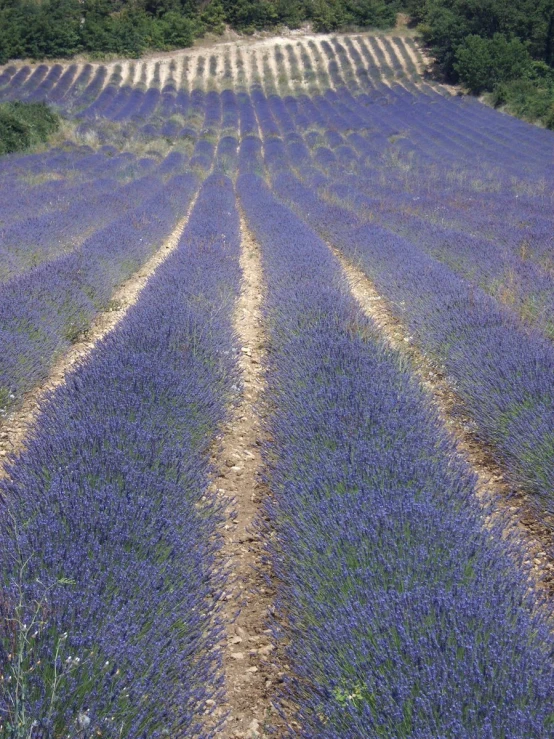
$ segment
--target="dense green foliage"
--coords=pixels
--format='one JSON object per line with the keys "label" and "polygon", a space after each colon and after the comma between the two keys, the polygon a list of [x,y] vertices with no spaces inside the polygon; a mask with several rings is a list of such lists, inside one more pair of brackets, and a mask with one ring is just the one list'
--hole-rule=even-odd
{"label": "dense green foliage", "polygon": [[531,120],[539,119],[547,126],[554,127],[554,0],[408,0],[408,8],[416,20],[437,61],[440,72],[450,81],[462,83],[475,93],[490,92],[493,102],[498,105],[505,105],[511,112]]}
{"label": "dense green foliage", "polygon": [[517,38],[509,39],[502,34],[497,33],[490,39],[477,35],[469,35],[458,48],[454,68],[461,78],[473,92],[478,92],[493,89],[497,83],[506,82],[522,78],[528,73],[531,65],[531,60],[525,45]]}
{"label": "dense green foliage", "polygon": [[14,58],[29,58],[38,59],[67,57],[82,52],[100,55],[112,53],[127,56],[137,56],[148,49],[169,49],[189,46],[194,39],[207,31],[222,32],[226,23],[240,31],[250,32],[283,24],[293,28],[310,19],[316,30],[327,31],[348,25],[386,27],[394,25],[399,0],[210,0],[94,0],[0,0],[0,64]]}
{"label": "dense green foliage", "polygon": [[33,145],[46,141],[50,135],[59,128],[60,121],[59,116],[42,103],[31,103],[12,102],[0,104],[0,154],[10,153],[26,149]]}
{"label": "dense green foliage", "polygon": [[496,105],[506,105],[510,112],[518,116],[531,121],[539,120],[548,128],[554,130],[554,69],[541,62],[535,62],[532,66],[532,72],[527,77],[497,84],[491,96],[492,102]]}
{"label": "dense green foliage", "polygon": [[109,0],[48,0],[40,3],[27,0],[0,0],[0,62],[15,58],[29,58],[38,59],[67,57],[83,51],[99,55],[111,53],[126,56],[137,56],[149,48],[164,49],[190,45],[200,31],[200,15],[183,15],[179,3],[145,0],[142,6],[130,2],[115,3]]}

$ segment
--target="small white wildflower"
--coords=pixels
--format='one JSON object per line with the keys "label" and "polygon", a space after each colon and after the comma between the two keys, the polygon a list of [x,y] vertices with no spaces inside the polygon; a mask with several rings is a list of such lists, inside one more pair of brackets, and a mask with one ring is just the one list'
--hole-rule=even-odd
{"label": "small white wildflower", "polygon": [[88,716],[86,712],[80,712],[78,715],[78,724],[80,729],[83,730],[88,728],[91,722],[91,720],[89,716]]}

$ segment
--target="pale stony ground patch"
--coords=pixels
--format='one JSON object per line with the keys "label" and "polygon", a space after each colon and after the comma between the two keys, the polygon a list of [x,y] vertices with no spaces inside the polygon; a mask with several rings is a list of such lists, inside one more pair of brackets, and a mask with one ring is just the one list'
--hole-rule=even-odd
{"label": "pale stony ground patch", "polygon": [[[248,89],[253,84],[268,85],[264,73],[264,62],[273,74],[277,88],[281,94],[297,94],[316,89],[323,91],[327,86],[334,90],[335,85],[329,73],[329,59],[322,45],[326,43],[333,47],[338,42],[344,46],[346,63],[335,51],[335,58],[340,74],[348,86],[356,88],[365,84],[349,48],[342,42],[347,38],[357,50],[363,50],[363,60],[372,59],[373,71],[384,84],[402,84],[402,80],[395,80],[389,50],[380,39],[384,35],[395,52],[406,75],[411,75],[404,57],[410,57],[421,76],[431,62],[411,35],[390,35],[371,32],[348,34],[315,34],[304,28],[279,35],[268,35],[260,37],[243,37],[200,44],[187,49],[170,52],[148,54],[142,60],[118,60],[90,63],[93,75],[101,68],[107,70],[102,89],[110,85],[123,85],[145,90],[152,87],[163,90],[166,85],[189,91],[197,87],[207,90]],[[311,76],[315,81],[309,84],[301,57],[302,52],[306,53],[311,65]],[[383,53],[387,68],[383,69],[374,49],[373,44]],[[85,65],[79,60],[74,78],[76,81]],[[47,64],[69,66],[68,60],[55,60]],[[297,70],[291,66],[291,56],[296,56]],[[231,74],[225,74],[227,59]],[[275,61],[278,54],[281,61]]]}
{"label": "pale stony ground patch", "polygon": [[283,678],[285,667],[279,663],[269,624],[274,602],[270,565],[264,556],[263,503],[268,491],[260,478],[262,466],[261,445],[263,437],[261,414],[265,383],[264,372],[265,340],[262,317],[263,277],[259,246],[249,231],[245,218],[241,215],[241,267],[243,274],[242,291],[235,310],[234,323],[240,345],[239,367],[242,385],[238,402],[223,430],[212,462],[217,472],[212,484],[212,491],[226,506],[226,519],[221,533],[222,547],[219,554],[220,568],[226,575],[226,587],[220,598],[222,605],[220,616],[225,632],[220,647],[226,699],[219,705],[206,706],[209,724],[224,720],[218,734],[223,739],[252,738],[284,730],[284,721],[273,706],[275,689]]}

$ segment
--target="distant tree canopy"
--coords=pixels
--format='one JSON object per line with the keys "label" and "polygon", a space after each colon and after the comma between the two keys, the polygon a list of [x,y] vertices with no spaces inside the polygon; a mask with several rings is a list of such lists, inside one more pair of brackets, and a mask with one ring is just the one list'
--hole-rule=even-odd
{"label": "distant tree canopy", "polygon": [[517,38],[509,39],[501,33],[495,33],[492,38],[486,38],[474,34],[467,36],[459,46],[456,52],[456,60],[453,65],[456,72],[472,91],[477,92],[493,89],[497,83],[510,81],[526,76],[532,68],[531,58],[525,44]]}
{"label": "distant tree canopy", "polygon": [[312,21],[316,30],[328,31],[349,25],[383,27],[394,25],[396,13],[400,8],[400,0],[28,0],[0,0],[0,64],[14,58],[42,59],[67,57],[82,52],[100,55],[110,53],[127,56],[138,56],[147,49],[168,49],[190,46],[194,39],[207,31],[222,32],[226,23],[240,31],[250,32],[283,24],[293,28],[308,20]]}
{"label": "distant tree canopy", "polygon": [[514,44],[510,50],[502,46],[502,38],[509,42],[517,38],[527,51],[530,59],[543,61],[554,66],[554,0],[407,0],[408,8],[415,19],[421,24],[420,28],[443,72],[452,80],[458,80],[460,72],[456,67],[459,48],[467,48],[467,38],[476,36],[489,40],[492,44],[478,46],[474,40],[469,42],[469,48],[477,50],[480,55],[501,55],[505,61],[506,53],[521,58],[521,48]]}
{"label": "distant tree canopy", "polygon": [[518,115],[534,120],[538,118],[547,126],[554,128],[554,0],[406,0],[406,9],[419,24],[420,30],[432,53],[442,74],[451,82],[461,82],[474,93],[491,92],[494,104],[504,104]]}

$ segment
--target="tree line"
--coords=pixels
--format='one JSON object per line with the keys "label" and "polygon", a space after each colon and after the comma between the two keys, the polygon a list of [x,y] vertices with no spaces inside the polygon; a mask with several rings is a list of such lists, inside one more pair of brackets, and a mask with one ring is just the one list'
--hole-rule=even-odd
{"label": "tree line", "polygon": [[15,58],[47,59],[69,57],[82,52],[94,55],[138,56],[148,50],[167,50],[190,46],[194,39],[209,31],[220,34],[228,24],[236,30],[249,33],[282,25],[293,29],[310,20],[315,31],[330,31],[350,26],[383,28],[394,26],[400,0],[0,0],[0,64]]}
{"label": "tree line", "polygon": [[407,0],[407,7],[437,62],[438,69],[443,77],[452,82],[460,82],[475,94],[487,93],[494,105],[505,105],[510,112],[530,120],[539,120],[548,127],[554,129],[554,0]]}

